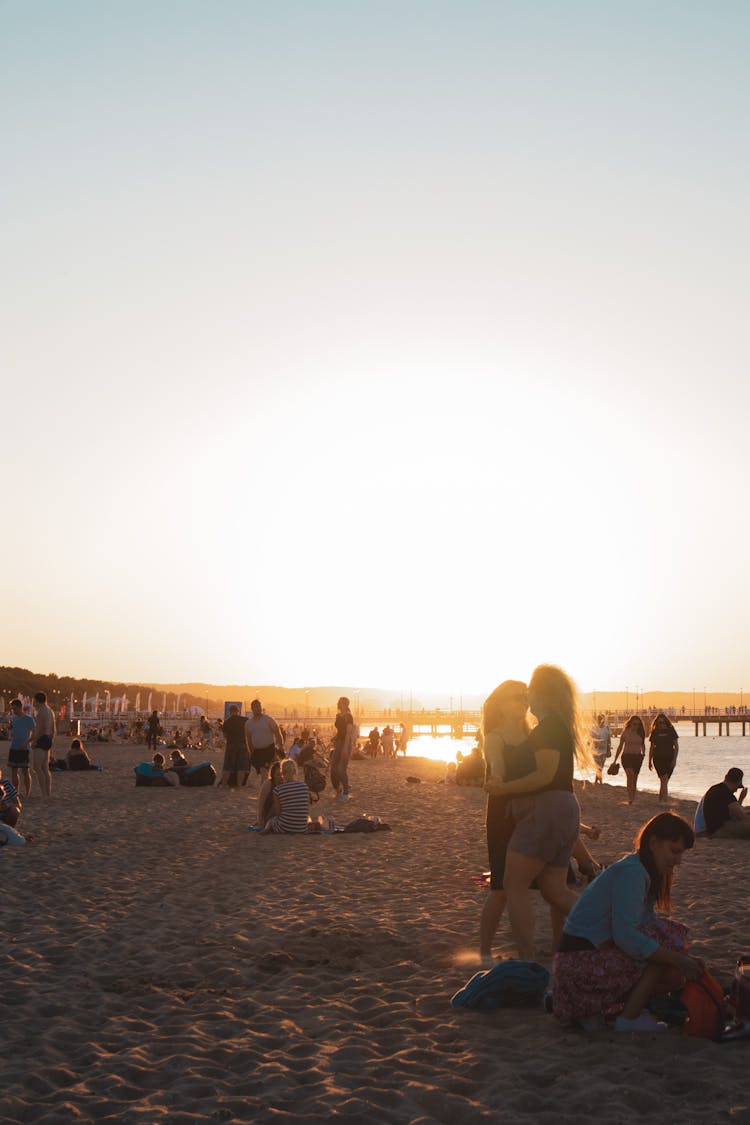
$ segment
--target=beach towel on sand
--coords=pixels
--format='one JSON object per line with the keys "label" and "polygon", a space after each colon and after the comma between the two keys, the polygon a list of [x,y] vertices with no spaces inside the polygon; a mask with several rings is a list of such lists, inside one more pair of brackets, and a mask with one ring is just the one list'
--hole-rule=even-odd
{"label": "beach towel on sand", "polygon": [[550,978],[548,970],[540,963],[510,959],[499,962],[490,969],[476,974],[450,999],[453,1007],[467,1007],[480,1010],[490,1010],[502,1007],[530,1007],[541,1006]]}

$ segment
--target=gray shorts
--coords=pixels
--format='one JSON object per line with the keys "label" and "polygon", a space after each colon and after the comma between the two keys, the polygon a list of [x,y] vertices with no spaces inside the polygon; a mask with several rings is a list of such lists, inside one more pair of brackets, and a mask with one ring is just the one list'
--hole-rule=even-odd
{"label": "gray shorts", "polygon": [[508,846],[508,850],[544,860],[546,866],[566,868],[579,833],[580,821],[580,809],[575,795],[567,791],[549,791],[526,797],[513,798],[511,807],[516,826]]}

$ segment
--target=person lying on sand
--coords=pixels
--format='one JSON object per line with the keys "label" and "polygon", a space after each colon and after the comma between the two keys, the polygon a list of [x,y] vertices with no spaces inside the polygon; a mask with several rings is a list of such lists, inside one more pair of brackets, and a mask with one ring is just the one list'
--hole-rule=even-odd
{"label": "person lying on sand", "polygon": [[668,913],[674,872],[685,851],[693,847],[695,836],[689,823],[673,813],[661,813],[644,825],[636,841],[636,850],[602,871],[581,895],[566,918],[559,948],[553,962],[552,997],[554,1015],[565,1025],[579,1024],[586,1030],[604,1029],[604,1015],[620,1009],[613,1028],[619,1032],[650,1032],[666,1030],[667,1025],[656,1020],[645,1007],[651,998],[680,988],[685,978],[696,980],[704,970],[703,961],[686,953],[687,928],[671,919],[655,916],[654,907]]}

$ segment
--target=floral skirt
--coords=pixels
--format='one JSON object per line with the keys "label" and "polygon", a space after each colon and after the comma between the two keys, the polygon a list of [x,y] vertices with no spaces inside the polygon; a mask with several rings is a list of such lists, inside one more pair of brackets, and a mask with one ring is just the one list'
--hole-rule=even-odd
{"label": "floral skirt", "polygon": [[[554,956],[552,983],[554,1014],[564,1026],[585,1018],[602,1014],[612,1016],[621,1011],[630,992],[643,974],[646,964],[629,956],[613,943],[608,943],[598,949],[559,953]],[[653,918],[639,929],[667,949],[682,951],[687,949],[687,926],[666,918]]]}

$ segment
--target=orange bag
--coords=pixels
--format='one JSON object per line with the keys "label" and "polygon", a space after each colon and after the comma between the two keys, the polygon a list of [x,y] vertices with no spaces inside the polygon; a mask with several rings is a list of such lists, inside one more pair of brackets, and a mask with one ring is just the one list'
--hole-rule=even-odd
{"label": "orange bag", "polygon": [[688,1011],[688,1016],[683,1030],[690,1036],[708,1038],[718,1040],[728,1018],[727,1008],[722,987],[709,972],[704,972],[698,980],[686,982],[678,998]]}

